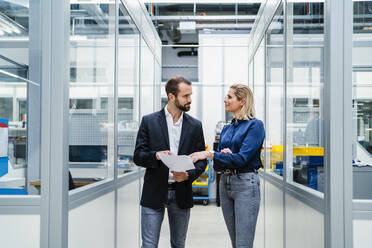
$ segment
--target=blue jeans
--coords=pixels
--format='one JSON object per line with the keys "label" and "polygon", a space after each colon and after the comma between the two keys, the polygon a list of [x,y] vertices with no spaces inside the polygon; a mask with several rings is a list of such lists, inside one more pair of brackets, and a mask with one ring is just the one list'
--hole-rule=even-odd
{"label": "blue jeans", "polygon": [[171,247],[174,248],[184,248],[188,226],[190,214],[190,209],[180,209],[177,205],[175,197],[175,190],[168,190],[168,199],[164,207],[155,210],[153,209],[141,206],[141,217],[142,239],[142,248],[157,248],[159,240],[160,232],[164,216],[165,208],[167,208],[169,222]]}
{"label": "blue jeans", "polygon": [[222,174],[220,182],[220,200],[224,218],[232,244],[232,248],[252,248],[254,239],[256,226],[260,203],[260,185],[258,175],[257,173],[239,173],[241,174],[232,175]]}

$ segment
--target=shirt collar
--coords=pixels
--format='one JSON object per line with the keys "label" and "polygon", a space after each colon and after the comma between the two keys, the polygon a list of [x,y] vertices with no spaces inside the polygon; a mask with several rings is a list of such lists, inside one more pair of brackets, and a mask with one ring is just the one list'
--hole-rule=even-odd
{"label": "shirt collar", "polygon": [[241,123],[247,121],[247,120],[233,118],[231,122],[232,125],[237,126]]}
{"label": "shirt collar", "polygon": [[172,124],[175,125],[179,125],[183,120],[183,112],[182,110],[181,115],[180,117],[176,123],[173,123],[173,118],[172,116],[167,109],[168,103],[164,108],[165,115],[166,117],[170,117],[172,121]]}

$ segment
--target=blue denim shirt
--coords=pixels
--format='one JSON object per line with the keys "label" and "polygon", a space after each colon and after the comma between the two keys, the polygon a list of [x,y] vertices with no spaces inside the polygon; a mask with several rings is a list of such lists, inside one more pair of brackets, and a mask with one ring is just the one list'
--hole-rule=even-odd
{"label": "blue denim shirt", "polygon": [[[214,169],[218,171],[226,169],[236,169],[255,168],[262,167],[260,156],[262,146],[265,136],[264,126],[262,121],[255,119],[249,120],[239,120],[237,121],[233,120],[231,124],[226,125],[223,129],[221,133],[219,146],[217,152],[214,153]],[[229,148],[232,152],[232,154],[223,154],[219,152],[225,148]]]}

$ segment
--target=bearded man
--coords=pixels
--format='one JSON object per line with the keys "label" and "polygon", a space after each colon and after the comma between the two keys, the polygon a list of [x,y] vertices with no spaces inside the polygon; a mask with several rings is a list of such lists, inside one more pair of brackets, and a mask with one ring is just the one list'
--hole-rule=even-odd
{"label": "bearded man", "polygon": [[205,146],[202,123],[184,112],[190,111],[192,90],[191,82],[183,77],[178,76],[168,80],[165,87],[168,99],[168,104],[160,111],[144,116],[141,122],[137,137],[136,146],[134,153],[134,160],[135,164],[146,168],[141,200],[141,212],[142,248],[157,248],[158,246],[160,231],[165,211],[167,208],[170,230],[170,243],[172,248],[184,248],[190,215],[190,208],[193,207],[192,186],[192,182],[202,174],[206,167],[206,160],[201,160],[195,163],[195,169],[181,172],[169,171],[168,167],[162,163],[158,155],[161,153],[171,155],[188,155],[195,152],[205,150]]}

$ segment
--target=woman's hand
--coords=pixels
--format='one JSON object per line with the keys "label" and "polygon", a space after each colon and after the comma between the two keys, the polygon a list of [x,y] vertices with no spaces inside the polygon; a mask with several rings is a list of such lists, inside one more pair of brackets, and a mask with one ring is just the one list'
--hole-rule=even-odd
{"label": "woman's hand", "polygon": [[232,152],[229,148],[225,148],[220,151],[220,152],[224,154],[232,154]]}
{"label": "woman's hand", "polygon": [[193,162],[194,163],[200,160],[204,160],[204,159],[208,158],[209,154],[209,152],[207,151],[202,151],[200,152],[195,152],[189,155],[191,158]]}

